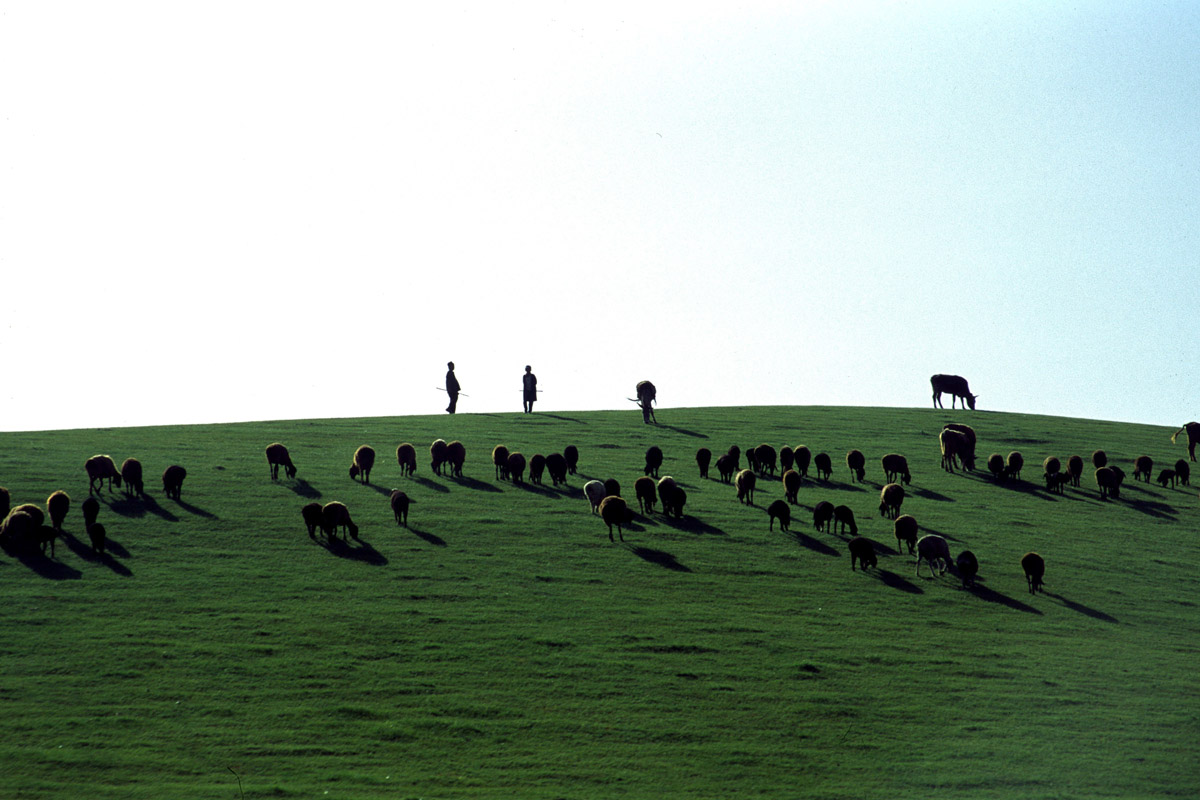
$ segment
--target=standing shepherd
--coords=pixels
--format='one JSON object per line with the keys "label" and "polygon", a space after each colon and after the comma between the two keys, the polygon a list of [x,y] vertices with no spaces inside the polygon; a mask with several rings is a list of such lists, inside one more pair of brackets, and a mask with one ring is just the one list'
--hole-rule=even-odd
{"label": "standing shepherd", "polygon": [[636,385],[637,401],[642,410],[644,423],[649,424],[652,420],[656,423],[652,406],[656,399],[656,389],[653,383],[646,381],[641,381]]}
{"label": "standing shepherd", "polygon": [[451,414],[455,414],[457,401],[460,391],[460,385],[455,375],[453,362],[448,362],[448,371],[445,378],[445,388],[449,396],[449,405],[446,411]]}
{"label": "standing shepherd", "polygon": [[533,413],[533,405],[536,400],[537,388],[537,378],[531,371],[531,366],[525,365],[525,373],[522,377],[523,385],[524,413]]}

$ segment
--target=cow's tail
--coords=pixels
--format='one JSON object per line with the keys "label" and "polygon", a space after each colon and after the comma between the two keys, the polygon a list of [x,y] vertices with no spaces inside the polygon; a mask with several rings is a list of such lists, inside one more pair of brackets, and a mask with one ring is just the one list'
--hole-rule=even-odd
{"label": "cow's tail", "polygon": [[1171,442],[1174,444],[1178,435],[1186,430],[1186,426],[1181,428],[1177,431],[1171,436]]}

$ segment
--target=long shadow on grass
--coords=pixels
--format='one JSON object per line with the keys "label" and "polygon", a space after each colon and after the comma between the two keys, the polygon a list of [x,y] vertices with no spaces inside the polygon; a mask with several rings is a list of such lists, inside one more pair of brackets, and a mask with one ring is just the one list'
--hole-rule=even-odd
{"label": "long shadow on grass", "polygon": [[349,541],[336,537],[321,539],[314,539],[332,554],[345,559],[358,561],[377,566],[388,564],[388,559],[372,547],[367,541],[359,539],[353,546]]}
{"label": "long shadow on grass", "polygon": [[984,586],[977,578],[975,583],[966,590],[981,600],[999,604],[1015,610],[1040,615],[1044,614],[1040,610],[1015,599]]}
{"label": "long shadow on grass", "polygon": [[40,577],[50,580],[76,580],[82,578],[82,573],[54,558],[49,557],[41,552],[40,548],[34,549],[12,549],[5,547],[4,552],[14,558]]}
{"label": "long shadow on grass", "polygon": [[665,424],[658,424],[659,428],[668,430],[688,436],[696,438],[706,439],[709,438],[706,434]]}
{"label": "long shadow on grass", "polygon": [[214,520],[218,519],[217,515],[181,500],[175,500],[176,504],[183,510],[190,514],[207,519]]}
{"label": "long shadow on grass", "polygon": [[1105,613],[1070,600],[1060,595],[1042,591],[1045,595],[1057,601],[1066,607],[1090,617],[1102,621],[1112,623],[1118,623],[1117,619]]}
{"label": "long shadow on grass", "polygon": [[473,478],[463,476],[461,477],[451,478],[454,482],[468,489],[472,490],[497,493],[503,491],[493,484]]}
{"label": "long shadow on grass", "polygon": [[1157,518],[1171,520],[1176,519],[1178,513],[1176,509],[1168,504],[1146,500],[1131,500],[1127,503],[1131,509]]}
{"label": "long shadow on grass", "polygon": [[928,489],[910,489],[905,491],[915,497],[942,502],[956,502],[953,498]]}
{"label": "long shadow on grass", "polygon": [[298,479],[289,487],[298,495],[307,499],[315,499],[321,497],[321,492],[315,488],[304,479]]}
{"label": "long shadow on grass", "polygon": [[672,554],[663,551],[645,547],[635,547],[627,546],[631,552],[650,563],[654,564],[673,571],[684,572],[690,573],[692,570],[679,562]]}
{"label": "long shadow on grass", "polygon": [[536,484],[527,481],[519,483],[513,483],[514,487],[522,489],[529,492],[547,497],[558,499],[562,497],[561,493],[555,491],[540,484]]}
{"label": "long shadow on grass", "polygon": [[407,529],[416,536],[435,546],[446,547],[447,543],[440,537],[434,534],[412,527]]}
{"label": "long shadow on grass", "polygon": [[788,533],[794,538],[797,543],[815,552],[834,557],[841,557],[843,553],[820,540],[792,528]]}
{"label": "long shadow on grass", "polygon": [[710,535],[726,535],[724,531],[708,524],[690,515],[686,515],[681,518],[670,517],[664,516],[660,517],[662,523],[683,532]]}
{"label": "long shadow on grass", "polygon": [[450,489],[444,485],[424,477],[413,476],[411,480],[415,483],[427,488],[444,493],[449,493]]}
{"label": "long shadow on grass", "polygon": [[921,594],[924,590],[910,581],[891,571],[877,568],[870,573],[888,587],[912,594]]}
{"label": "long shadow on grass", "polygon": [[60,540],[76,555],[85,561],[106,566],[115,573],[124,577],[132,577],[132,572],[125,565],[118,561],[109,553],[95,554],[90,545],[86,545],[73,535],[64,531],[60,536]]}
{"label": "long shadow on grass", "polygon": [[589,424],[585,421],[580,419],[567,417],[555,414],[541,413],[537,413],[535,417],[542,417],[581,424]]}

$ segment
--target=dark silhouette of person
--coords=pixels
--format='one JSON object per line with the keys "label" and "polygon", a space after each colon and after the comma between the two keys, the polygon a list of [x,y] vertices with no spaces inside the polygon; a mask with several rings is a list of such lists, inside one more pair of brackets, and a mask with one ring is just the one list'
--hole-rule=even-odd
{"label": "dark silhouette of person", "polygon": [[533,403],[537,401],[536,392],[537,378],[531,371],[531,366],[526,365],[525,369],[525,373],[522,377],[523,385],[524,413],[532,413],[533,409]]}
{"label": "dark silhouette of person", "polygon": [[457,401],[460,391],[460,385],[455,375],[453,362],[448,362],[448,371],[445,378],[445,388],[449,396],[449,405],[446,411],[452,415],[456,412]]}

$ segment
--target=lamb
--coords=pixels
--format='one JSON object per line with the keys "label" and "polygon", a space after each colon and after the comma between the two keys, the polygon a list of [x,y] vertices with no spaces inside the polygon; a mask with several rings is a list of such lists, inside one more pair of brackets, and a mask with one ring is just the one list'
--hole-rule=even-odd
{"label": "lamb", "polygon": [[852,483],[856,478],[858,482],[863,482],[865,478],[865,456],[860,450],[852,449],[846,454],[846,462],[851,475]]}
{"label": "lamb", "polygon": [[97,520],[100,509],[100,503],[93,497],[90,496],[81,503],[81,510],[83,515],[85,530]]}
{"label": "lamb", "polygon": [[1095,450],[1092,455],[1092,462],[1095,469],[1098,469],[1107,466],[1107,456],[1105,450]]}
{"label": "lamb", "polygon": [[728,453],[717,458],[716,465],[722,482],[729,483],[738,470],[737,461]]}
{"label": "lamb", "polygon": [[85,469],[89,478],[89,496],[94,491],[98,494],[104,481],[108,480],[108,490],[112,492],[112,485],[114,481],[119,489],[122,484],[122,478],[111,456],[105,455],[95,455],[85,461]]}
{"label": "lamb", "polygon": [[735,485],[739,502],[753,505],[753,497],[756,480],[754,472],[749,469],[744,469],[737,473],[735,480]]}
{"label": "lamb", "polygon": [[105,526],[97,522],[87,525],[86,529],[92,548],[93,553],[101,556],[105,554],[107,536]]}
{"label": "lamb", "polygon": [[335,537],[339,528],[343,531],[343,538],[347,535],[358,540],[359,528],[352,520],[347,507],[342,502],[332,501],[322,507],[322,529],[327,537]]}
{"label": "lamb", "polygon": [[956,561],[956,567],[964,589],[974,586],[975,580],[978,573],[978,562],[976,557],[971,551],[967,550],[959,554]]}
{"label": "lamb", "polygon": [[577,474],[577,469],[579,454],[577,446],[573,445],[569,445],[564,448],[563,455],[568,468],[568,474],[573,475]]}
{"label": "lamb", "polygon": [[780,521],[782,531],[788,531],[791,513],[789,505],[784,500],[775,500],[768,506],[767,511],[769,518],[769,530],[773,531],[773,526],[776,519]]}
{"label": "lamb", "polygon": [[1013,451],[1008,454],[1006,468],[1006,475],[1011,478],[1020,479],[1021,473],[1023,466],[1023,455],[1018,451]]}
{"label": "lamb", "polygon": [[1096,482],[1100,490],[1100,499],[1105,500],[1110,498],[1119,499],[1120,495],[1120,487],[1125,474],[1118,468],[1105,466],[1096,470],[1095,475]]}
{"label": "lamb", "polygon": [[905,484],[911,484],[911,478],[906,457],[902,455],[894,453],[889,453],[882,457],[881,462],[885,475],[885,480],[890,483],[902,482]]}
{"label": "lamb", "polygon": [[779,461],[781,473],[793,468],[794,462],[794,452],[792,448],[787,446],[782,446],[779,452]]}
{"label": "lamb", "polygon": [[543,475],[546,465],[546,456],[538,453],[530,457],[528,465],[530,482],[539,485],[543,483]]}
{"label": "lamb", "polygon": [[164,471],[162,475],[163,490],[166,497],[179,501],[181,497],[182,484],[187,474],[186,469],[179,465],[170,465]]}
{"label": "lamb", "polygon": [[640,509],[643,514],[652,513],[658,498],[654,479],[648,476],[637,477],[634,483],[635,496],[639,504]]}
{"label": "lamb", "polygon": [[375,461],[376,453],[372,447],[364,444],[357,448],[352,457],[352,464],[349,470],[349,476],[353,479],[357,478],[364,484],[369,483],[369,475]]}
{"label": "lamb", "polygon": [[907,545],[908,554],[913,554],[918,535],[919,527],[917,522],[913,516],[909,515],[901,515],[895,519],[894,526],[894,532],[898,549],[903,544]]}
{"label": "lamb", "polygon": [[1043,585],[1043,581],[1045,570],[1045,563],[1043,558],[1035,552],[1029,552],[1022,557],[1020,562],[1026,577],[1030,593],[1034,594],[1038,591],[1044,591]]}
{"label": "lamb", "polygon": [[696,460],[699,470],[701,479],[707,479],[712,456],[711,450],[707,448],[702,447],[697,450],[696,456]]}
{"label": "lamb", "polygon": [[591,480],[584,484],[583,491],[585,496],[588,500],[593,514],[597,513],[601,502],[608,494],[605,488],[604,483],[598,480]]}
{"label": "lamb", "polygon": [[624,500],[618,496],[606,496],[599,505],[599,512],[602,519],[608,527],[610,542],[614,541],[612,535],[612,528],[616,524],[620,540],[624,542],[622,526],[626,523],[627,514],[629,510]]}
{"label": "lamb", "polygon": [[1044,476],[1047,490],[1052,493],[1063,494],[1065,485],[1071,481],[1071,477],[1069,473],[1058,472],[1054,473],[1046,473]]}
{"label": "lamb", "polygon": [[1081,476],[1084,468],[1084,463],[1082,457],[1078,455],[1071,455],[1067,461],[1067,471],[1070,477],[1071,485],[1079,488]]}
{"label": "lamb", "polygon": [[798,504],[798,492],[802,484],[802,480],[799,473],[794,469],[789,469],[783,473],[782,481],[785,491],[785,498],[789,503]]}
{"label": "lamb", "polygon": [[396,455],[397,460],[402,476],[410,476],[414,474],[417,468],[417,462],[415,446],[410,443],[405,442],[397,446]]}
{"label": "lamb", "polygon": [[642,381],[637,384],[635,389],[637,399],[636,401],[642,410],[644,423],[648,424],[652,421],[657,422],[654,413],[652,405],[656,402],[656,387],[649,381]]}
{"label": "lamb", "polygon": [[1171,442],[1175,443],[1179,434],[1186,432],[1187,436],[1187,443],[1190,461],[1195,462],[1196,460],[1195,450],[1197,443],[1200,443],[1200,423],[1192,421],[1187,423],[1180,429],[1171,436]]}
{"label": "lamb", "polygon": [[812,455],[810,449],[806,446],[801,445],[793,449],[794,467],[803,477],[808,477],[808,469],[812,459]]}
{"label": "lamb", "polygon": [[431,470],[434,474],[443,475],[443,469],[446,464],[448,459],[447,444],[444,440],[439,438],[433,441],[430,446]]}
{"label": "lamb", "polygon": [[864,572],[868,567],[877,568],[877,557],[873,541],[861,536],[855,536],[848,541],[852,570],[854,572],[856,561]]}
{"label": "lamb", "polygon": [[944,408],[940,397],[944,393],[950,393],[952,397],[952,409],[956,408],[956,402],[961,399],[971,410],[975,410],[975,402],[978,396],[971,393],[966,379],[956,375],[934,374],[930,379],[933,392],[933,408]]}
{"label": "lamb", "polygon": [[776,470],[777,452],[773,446],[764,443],[759,445],[754,449],[755,459],[757,465],[757,469],[760,475],[765,474],[774,475]]}
{"label": "lamb", "polygon": [[1170,469],[1163,469],[1156,480],[1165,489],[1169,483],[1173,489],[1176,484],[1176,474],[1174,470]]}
{"label": "lamb", "polygon": [[492,454],[492,458],[495,469],[496,480],[502,480],[507,479],[508,475],[507,468],[509,453],[508,449],[505,445],[499,444],[493,448]]}
{"label": "lamb", "polygon": [[546,468],[551,478],[553,486],[556,486],[561,483],[566,485],[568,468],[565,457],[562,454],[554,453],[546,457]]}
{"label": "lamb", "polygon": [[123,462],[120,468],[122,480],[126,488],[126,493],[138,497],[144,496],[143,471],[141,462],[135,458],[126,458]]}
{"label": "lamb", "polygon": [[64,492],[60,490],[52,493],[48,498],[46,503],[47,511],[51,521],[52,527],[57,531],[61,531],[63,522],[69,510],[70,504],[70,497]]}
{"label": "lamb", "polygon": [[1136,458],[1134,462],[1134,472],[1133,477],[1135,481],[1143,476],[1146,483],[1150,483],[1153,467],[1153,461],[1151,457],[1143,455]]}
{"label": "lamb", "polygon": [[916,573],[919,577],[921,561],[925,561],[929,565],[932,576],[936,566],[939,570],[938,574],[943,575],[950,566],[951,562],[949,547],[946,539],[939,535],[933,534],[927,534],[917,541],[917,552]]}
{"label": "lamb", "polygon": [[686,499],[686,495],[671,476],[665,476],[658,482],[657,489],[658,497],[662,504],[662,511],[665,517],[674,514],[677,518],[682,516],[682,503]]}
{"label": "lamb", "polygon": [[397,524],[407,527],[407,518],[411,500],[404,491],[395,488],[390,494],[389,499],[390,506],[396,519]]}
{"label": "lamb", "polygon": [[973,450],[966,435],[960,431],[944,429],[939,433],[939,440],[942,457],[941,464],[944,469],[953,473],[955,466],[961,462],[963,469],[968,470],[974,470],[974,457]]}
{"label": "lamb", "polygon": [[813,507],[813,513],[814,527],[819,531],[832,532],[831,523],[834,516],[835,508],[831,502],[827,501],[820,501]]}
{"label": "lamb", "polygon": [[1174,464],[1174,469],[1180,485],[1190,486],[1190,465],[1188,461],[1181,459]]}
{"label": "lamb", "polygon": [[295,477],[297,470],[292,461],[288,449],[283,444],[276,442],[269,445],[266,449],[266,456],[270,469],[272,479],[277,481],[280,467],[284,468],[286,476],[290,479]]}
{"label": "lamb", "polygon": [[306,525],[310,538],[314,538],[318,528],[322,527],[323,521],[321,504],[316,502],[310,502],[302,507],[301,511],[303,519]]}
{"label": "lamb", "polygon": [[507,462],[507,470],[510,480],[514,483],[523,483],[526,464],[526,458],[519,452],[513,452],[509,454]]}
{"label": "lamb", "polygon": [[905,491],[901,485],[894,483],[888,483],[881,489],[880,515],[894,520],[899,516],[900,509],[905,497]]}
{"label": "lamb", "polygon": [[663,454],[661,449],[657,446],[651,446],[646,452],[644,474],[648,476],[653,474],[653,477],[658,478],[658,473],[663,461]]}
{"label": "lamb", "polygon": [[993,474],[997,482],[1003,481],[1006,476],[1006,468],[1005,459],[1003,455],[999,453],[994,453],[989,456],[987,463],[988,470]]}
{"label": "lamb", "polygon": [[465,463],[466,453],[465,447],[461,441],[453,440],[447,444],[446,451],[446,462],[450,468],[452,477],[463,478],[463,467]]}
{"label": "lamb", "polygon": [[858,531],[853,511],[847,505],[840,505],[835,507],[833,515],[834,519],[839,525],[839,533],[844,534],[847,526],[849,526],[851,536],[857,535]]}
{"label": "lamb", "polygon": [[830,457],[827,453],[821,452],[814,457],[813,462],[817,472],[817,478],[821,480],[829,480],[832,473],[832,462]]}
{"label": "lamb", "polygon": [[43,525],[34,530],[32,539],[33,543],[39,546],[43,555],[45,555],[48,548],[49,554],[52,558],[55,556],[56,540],[59,533],[53,526]]}

